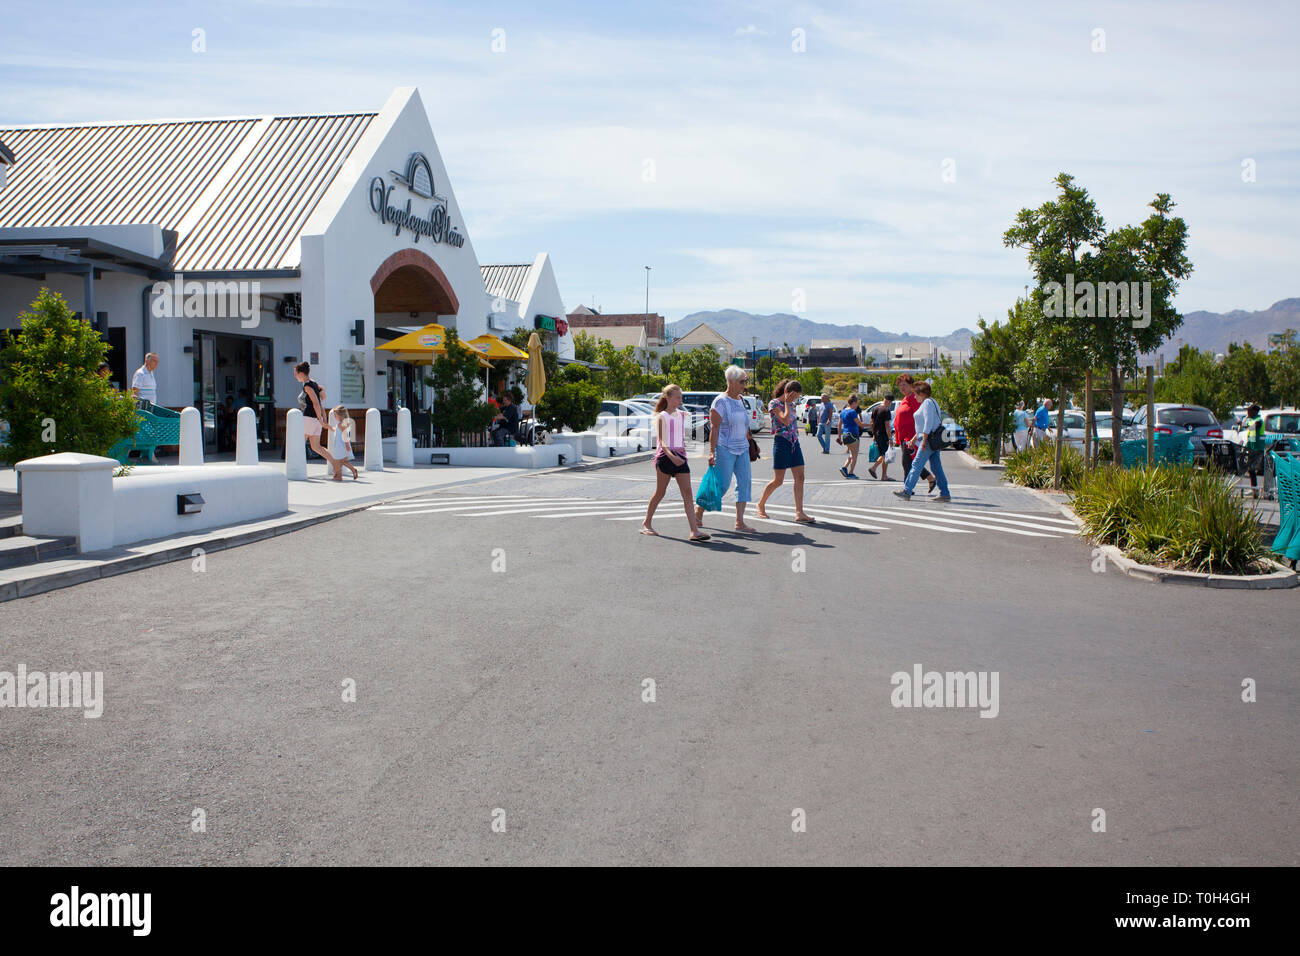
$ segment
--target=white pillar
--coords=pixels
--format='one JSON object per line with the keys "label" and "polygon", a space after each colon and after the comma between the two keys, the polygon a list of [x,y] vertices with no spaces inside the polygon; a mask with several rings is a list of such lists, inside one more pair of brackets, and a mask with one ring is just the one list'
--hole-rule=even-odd
{"label": "white pillar", "polygon": [[291,408],[286,413],[285,448],[286,477],[290,480],[307,480],[304,424],[302,411],[296,408]]}
{"label": "white pillar", "polygon": [[397,414],[396,441],[396,466],[401,467],[414,467],[414,453],[412,431],[411,414],[408,407],[400,407]]}
{"label": "white pillar", "polygon": [[78,552],[96,551],[110,548],[114,545],[115,523],[112,473],[120,466],[113,459],[76,453],[59,453],[18,462],[15,467],[20,476],[25,476],[21,500],[23,533],[32,536],[76,536]]}
{"label": "white pillar", "polygon": [[375,408],[371,408],[366,411],[365,428],[365,438],[364,467],[366,471],[383,471],[383,455],[382,432],[379,411]]}
{"label": "white pillar", "polygon": [[180,466],[200,466],[204,463],[203,454],[203,441],[201,417],[199,411],[191,406],[183,409],[180,418],[180,441],[179,462]]}
{"label": "white pillar", "polygon": [[256,415],[253,409],[249,407],[244,407],[238,411],[237,420],[236,465],[259,465],[256,428]]}

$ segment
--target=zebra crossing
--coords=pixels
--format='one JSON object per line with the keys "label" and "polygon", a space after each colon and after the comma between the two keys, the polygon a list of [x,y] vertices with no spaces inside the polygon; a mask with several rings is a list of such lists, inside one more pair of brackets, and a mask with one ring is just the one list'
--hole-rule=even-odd
{"label": "zebra crossing", "polygon": [[[920,501],[896,506],[807,503],[808,510],[816,517],[817,523],[876,533],[905,528],[928,531],[945,536],[984,533],[1026,538],[1059,538],[1077,535],[1076,524],[1061,514],[1025,512],[955,504]],[[521,517],[544,521],[595,518],[611,521],[638,521],[644,518],[647,497],[621,498],[544,497],[529,495],[473,495],[441,494],[375,505],[368,510],[385,517],[413,517],[425,515],[445,515],[455,518]],[[795,522],[793,506],[768,502],[766,519],[758,516],[752,504],[746,515],[747,522],[807,528]],[[671,493],[660,505],[653,520],[686,520],[680,500]],[[730,515],[730,501],[724,503],[724,513]]]}

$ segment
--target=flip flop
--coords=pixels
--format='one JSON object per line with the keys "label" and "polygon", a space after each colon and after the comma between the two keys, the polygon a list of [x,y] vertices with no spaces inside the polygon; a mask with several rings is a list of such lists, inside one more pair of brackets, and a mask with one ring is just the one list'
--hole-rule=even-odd
{"label": "flip flop", "polygon": [[638,529],[640,534],[651,536],[659,536],[658,532],[649,529],[643,528]]}
{"label": "flip flop", "polygon": [[708,534],[698,534],[690,536],[689,540],[693,542],[703,542],[711,540],[711,536]]}
{"label": "flip flop", "polygon": [[797,518],[797,517],[793,519],[795,523],[808,524],[816,524],[816,519],[809,516],[804,518]]}

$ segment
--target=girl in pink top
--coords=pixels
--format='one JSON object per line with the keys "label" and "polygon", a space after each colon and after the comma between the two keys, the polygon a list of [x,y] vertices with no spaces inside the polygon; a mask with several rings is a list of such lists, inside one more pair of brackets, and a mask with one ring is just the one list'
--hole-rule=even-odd
{"label": "girl in pink top", "polygon": [[640,530],[641,535],[658,535],[652,527],[652,520],[655,510],[666,494],[669,479],[675,477],[679,486],[691,531],[690,541],[707,541],[711,536],[702,532],[696,519],[685,447],[686,411],[681,408],[682,394],[679,386],[671,384],[664,388],[655,406],[654,425],[658,442],[654,458],[657,482],[656,489],[648,504],[646,516]]}

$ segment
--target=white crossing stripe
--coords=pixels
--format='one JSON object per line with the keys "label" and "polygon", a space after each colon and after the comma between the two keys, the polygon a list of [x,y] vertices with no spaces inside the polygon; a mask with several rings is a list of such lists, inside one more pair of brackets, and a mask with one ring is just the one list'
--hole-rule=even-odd
{"label": "white crossing stripe", "polygon": [[[841,517],[827,517],[824,511],[820,511],[811,517],[817,518],[817,524],[829,524],[876,532],[884,531],[889,529],[876,526],[845,520]],[[768,512],[780,511],[793,517],[794,513],[792,509],[786,509],[769,504]],[[766,520],[754,515],[746,514],[746,521],[751,517],[758,521]],[[816,525],[811,525],[789,522],[799,527],[816,527]]]}
{"label": "white crossing stripe", "polygon": [[[973,533],[972,531],[927,523],[923,521],[909,520],[872,513],[867,513],[866,509],[853,509],[841,507],[830,508],[822,507],[812,507],[813,517],[818,517],[823,514],[839,515],[841,517],[866,518],[887,523],[951,533]],[[769,510],[779,506],[769,505]]]}
{"label": "white crossing stripe", "polygon": [[[1016,527],[958,516],[943,515],[926,510],[922,513],[911,509],[861,508],[845,508],[846,511],[859,512],[877,520],[895,521],[900,519],[884,516],[906,514],[912,517],[919,527],[927,527],[933,530],[957,530],[946,526],[955,525],[960,529],[981,528],[1025,536],[1052,537],[1064,532],[1064,529],[1051,528],[1050,532],[1026,530],[1022,527]],[[935,510],[943,508],[942,504],[936,503],[932,506]]]}

